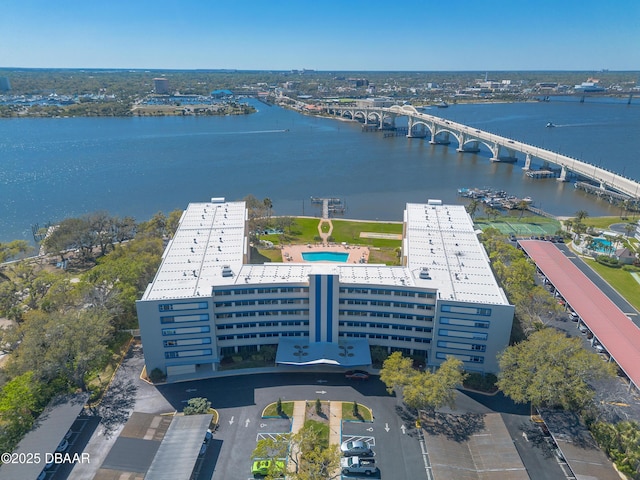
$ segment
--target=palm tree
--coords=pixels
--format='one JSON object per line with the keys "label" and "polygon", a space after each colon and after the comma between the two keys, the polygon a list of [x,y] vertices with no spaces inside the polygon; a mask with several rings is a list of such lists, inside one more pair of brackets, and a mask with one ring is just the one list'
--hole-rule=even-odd
{"label": "palm tree", "polygon": [[500,215],[500,211],[497,209],[493,207],[487,207],[486,209],[485,207],[485,212],[489,218],[495,221],[498,216]]}
{"label": "palm tree", "polygon": [[625,228],[625,232],[627,236],[628,237],[634,236],[633,235],[636,229],[636,224],[632,223],[627,223],[624,228]]}
{"label": "palm tree", "polygon": [[581,223],[583,219],[587,218],[589,215],[587,211],[583,210],[580,210],[575,213],[576,220],[577,218],[578,223]]}
{"label": "palm tree", "polygon": [[568,231],[572,231],[574,225],[574,221],[571,219],[567,219],[563,221],[564,226],[566,227]]}
{"label": "palm tree", "polygon": [[268,198],[264,198],[263,203],[265,207],[267,210],[267,218],[270,219],[272,212],[273,204],[270,198],[266,197]]}
{"label": "palm tree", "polygon": [[522,217],[524,213],[524,212],[528,210],[529,203],[528,202],[524,200],[520,200],[518,203],[516,209],[517,207],[520,211],[520,214],[518,219],[519,221]]}
{"label": "palm tree", "polygon": [[473,199],[466,207],[466,208],[467,213],[471,216],[472,220],[479,207],[480,203],[477,199]]}

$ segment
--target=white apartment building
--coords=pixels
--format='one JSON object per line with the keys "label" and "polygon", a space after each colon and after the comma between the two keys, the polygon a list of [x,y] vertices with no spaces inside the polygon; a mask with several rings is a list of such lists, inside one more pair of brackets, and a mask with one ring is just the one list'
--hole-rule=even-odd
{"label": "white apartment building", "polygon": [[172,378],[201,377],[217,369],[223,356],[256,351],[267,345],[277,347],[276,364],[296,365],[326,364],[349,368],[371,364],[370,347],[377,346],[423,357],[427,366],[438,366],[449,354],[462,360],[467,370],[486,373],[498,371],[497,355],[508,345],[514,310],[493,276],[485,250],[479,242],[471,219],[462,206],[443,205],[437,199],[424,204],[407,204],[405,211],[401,266],[353,263],[320,262],[250,264],[247,231],[247,213],[244,202],[228,202],[221,198],[213,198],[210,202],[190,204],[183,214],[178,229],[165,251],[157,274],[137,304],[137,308],[147,371],[158,368]]}

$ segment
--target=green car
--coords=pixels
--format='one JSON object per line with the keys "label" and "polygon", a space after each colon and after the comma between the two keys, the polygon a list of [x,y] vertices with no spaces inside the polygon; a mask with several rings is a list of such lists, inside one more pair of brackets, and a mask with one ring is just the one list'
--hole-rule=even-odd
{"label": "green car", "polygon": [[252,465],[252,474],[255,476],[265,476],[269,474],[273,476],[283,475],[285,471],[285,462],[281,460],[255,460]]}

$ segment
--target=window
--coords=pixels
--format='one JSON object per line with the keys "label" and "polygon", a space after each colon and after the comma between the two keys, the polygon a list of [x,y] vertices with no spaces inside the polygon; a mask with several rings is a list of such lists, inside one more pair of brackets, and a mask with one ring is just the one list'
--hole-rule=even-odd
{"label": "window", "polygon": [[209,321],[209,314],[196,314],[194,315],[189,315],[173,316],[161,317],[160,320],[162,324],[175,323],[198,322],[199,321]]}
{"label": "window", "polygon": [[441,305],[441,312],[456,313],[474,315],[491,316],[492,309],[488,308],[466,307],[450,305]]}
{"label": "window", "polygon": [[460,326],[480,328],[489,328],[490,324],[490,321],[479,320],[463,319],[444,317],[440,317],[439,322],[442,324],[455,325]]}
{"label": "window", "polygon": [[441,352],[436,352],[436,358],[439,359],[446,360],[447,356],[452,356],[464,362],[475,363],[484,363],[484,357],[480,356],[469,355],[459,354],[452,354]]}
{"label": "window", "polygon": [[210,332],[210,326],[201,326],[199,327],[194,327],[172,328],[168,328],[162,329],[162,335],[167,336],[187,334],[202,333],[206,333]]}
{"label": "window", "polygon": [[211,344],[211,337],[202,337],[204,338],[185,339],[171,340],[167,340],[163,341],[164,348],[165,347],[187,346],[207,344]]}
{"label": "window", "polygon": [[200,356],[207,356],[212,355],[212,349],[200,349],[196,350],[188,350],[165,352],[164,355],[166,359],[179,358],[184,358]]}
{"label": "window", "polygon": [[470,332],[454,330],[446,329],[438,329],[438,335],[446,337],[451,337],[472,339],[481,340],[487,340],[487,334],[478,332]]}
{"label": "window", "polygon": [[443,341],[439,340],[436,345],[441,348],[448,348],[462,350],[470,350],[482,352],[486,351],[486,346],[479,344],[470,344],[458,342]]}
{"label": "window", "polygon": [[159,304],[159,311],[162,312],[172,311],[187,310],[191,310],[208,309],[208,302],[192,302],[190,303],[183,303],[163,304]]}

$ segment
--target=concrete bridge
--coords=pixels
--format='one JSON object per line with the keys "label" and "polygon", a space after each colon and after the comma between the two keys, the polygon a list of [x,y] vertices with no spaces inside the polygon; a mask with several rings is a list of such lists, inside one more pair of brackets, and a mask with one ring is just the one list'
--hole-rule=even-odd
{"label": "concrete bridge", "polygon": [[366,125],[376,125],[379,130],[391,129],[395,127],[395,119],[400,116],[407,117],[408,125],[406,137],[430,137],[430,144],[449,144],[452,137],[457,141],[457,152],[478,152],[481,144],[486,146],[492,154],[490,160],[496,162],[516,162],[518,153],[524,156],[524,170],[530,170],[533,157],[539,159],[546,163],[556,165],[560,170],[559,181],[567,181],[571,175],[588,180],[598,186],[602,192],[611,191],[621,194],[617,200],[627,199],[636,203],[640,201],[640,186],[639,182],[603,168],[551,151],[438,117],[416,111],[415,107],[409,105],[384,107],[360,107],[352,105],[328,105],[325,110],[330,114],[359,121]]}

